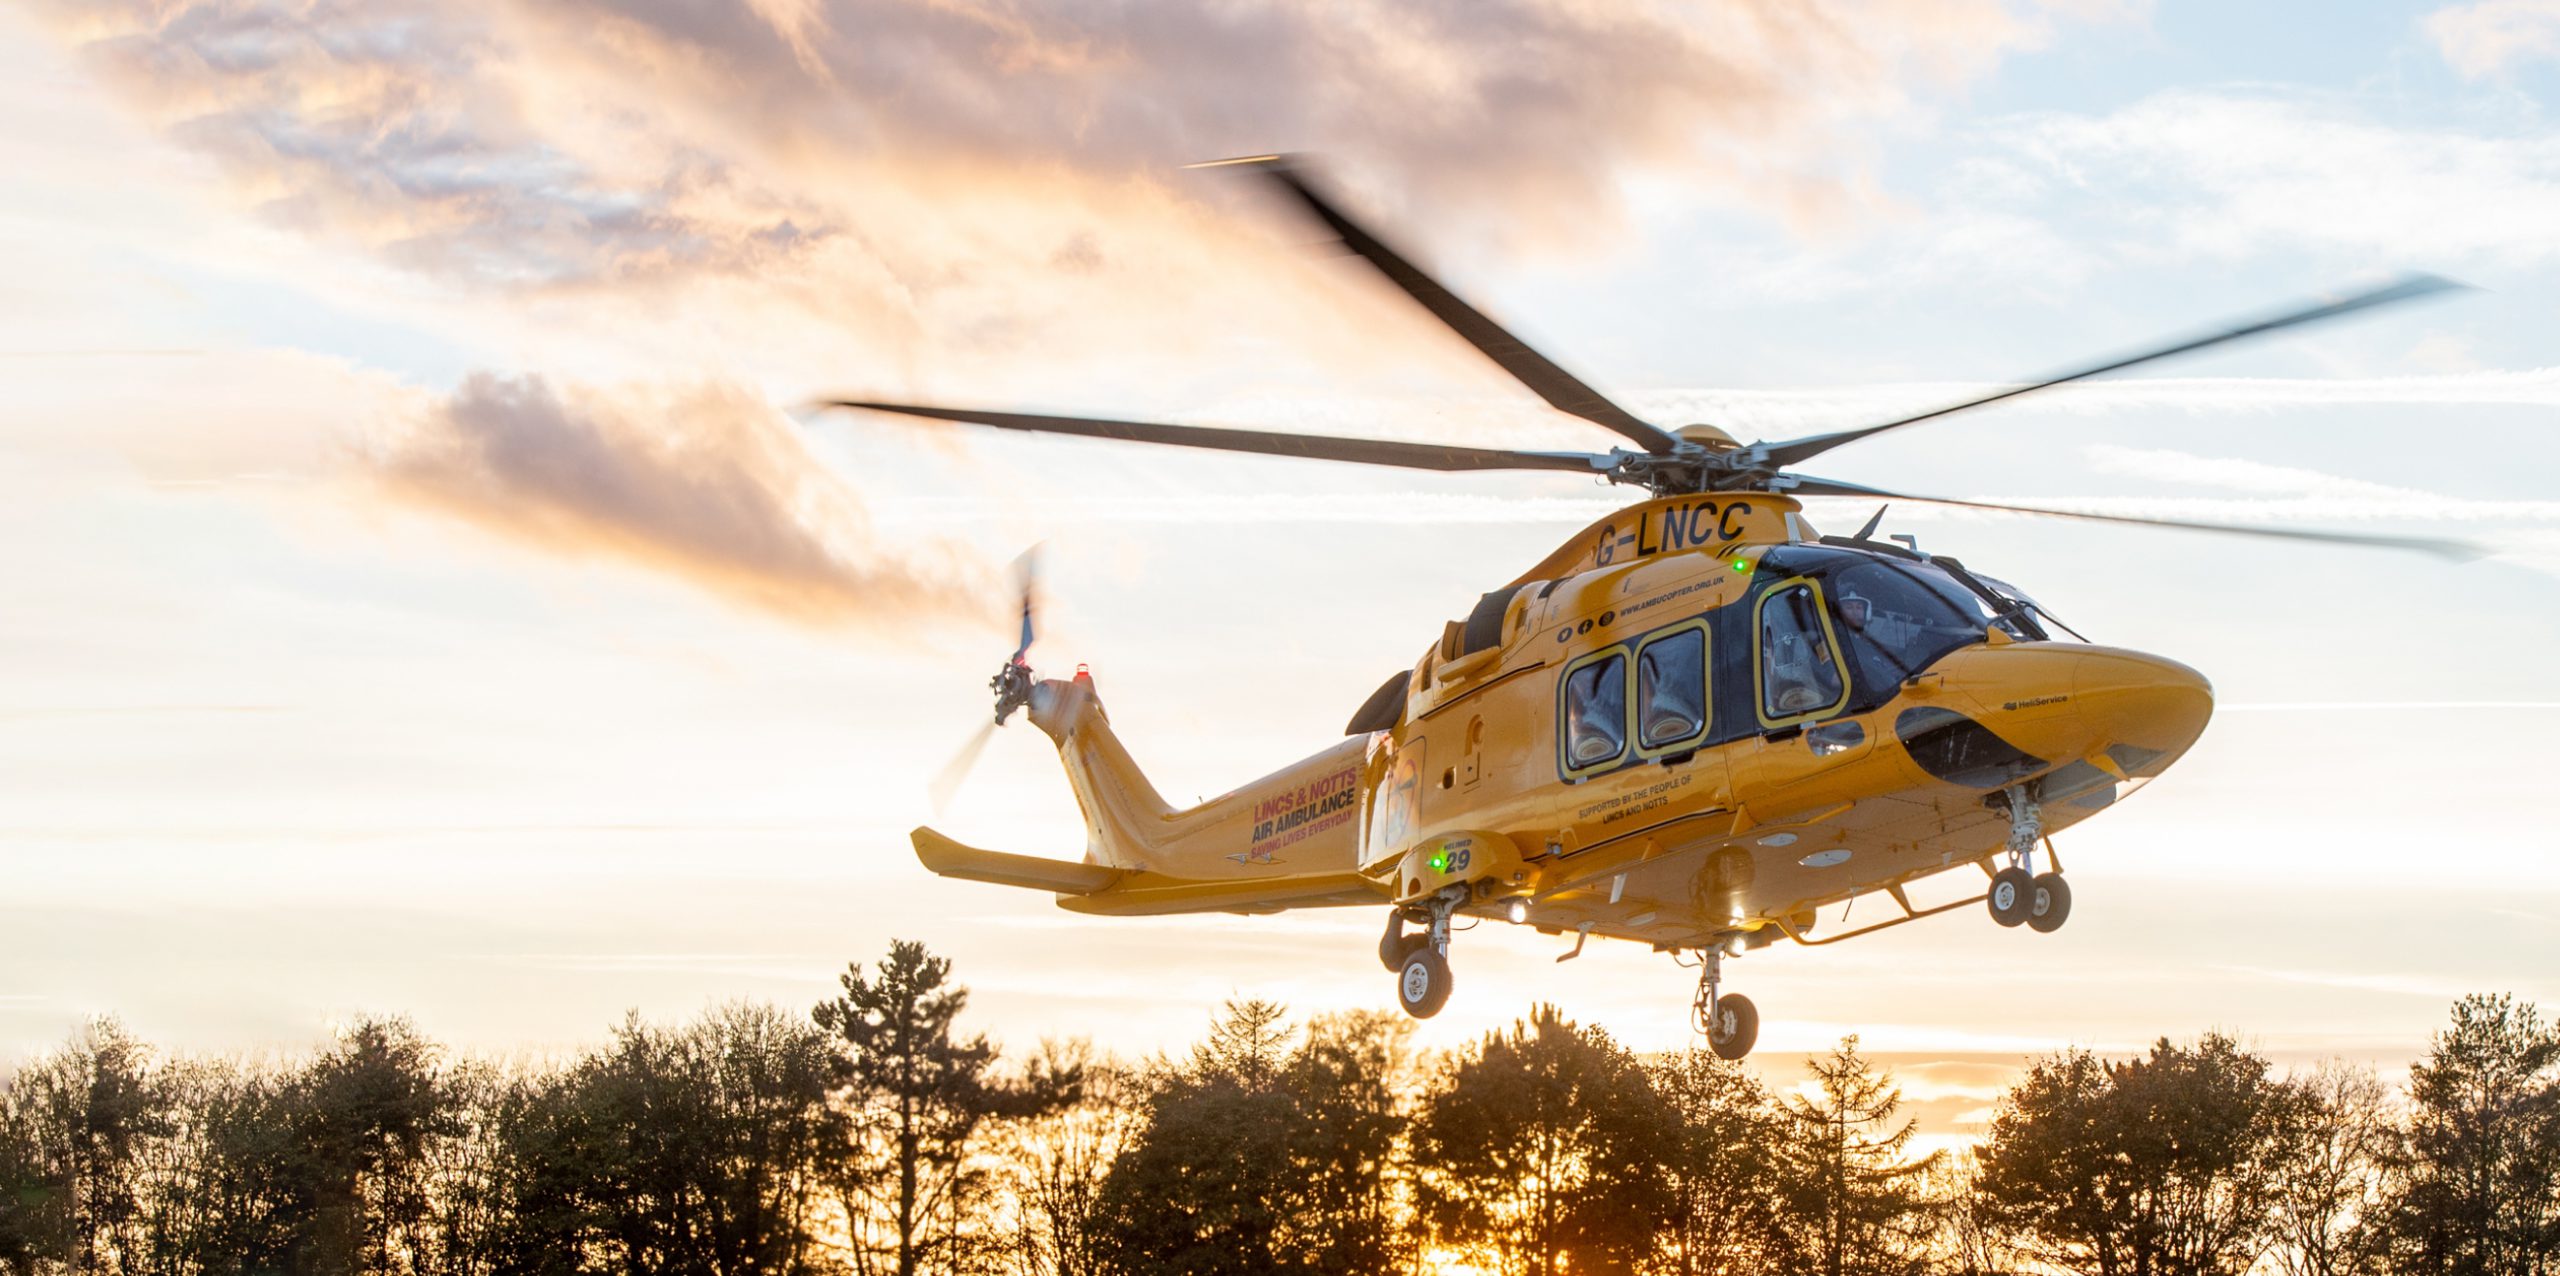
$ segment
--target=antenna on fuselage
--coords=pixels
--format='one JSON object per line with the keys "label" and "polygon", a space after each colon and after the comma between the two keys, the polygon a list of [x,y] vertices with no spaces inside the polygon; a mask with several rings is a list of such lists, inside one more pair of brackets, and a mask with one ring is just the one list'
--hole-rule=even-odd
{"label": "antenna on fuselage", "polygon": [[1883,518],[1890,507],[1888,503],[1880,506],[1876,512],[1860,529],[1852,539],[1861,541],[1870,540],[1879,528]]}

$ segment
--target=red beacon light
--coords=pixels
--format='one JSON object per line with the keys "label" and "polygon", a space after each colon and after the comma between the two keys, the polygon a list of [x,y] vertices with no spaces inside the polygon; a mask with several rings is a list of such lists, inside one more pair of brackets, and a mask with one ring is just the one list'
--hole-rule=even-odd
{"label": "red beacon light", "polygon": [[1088,665],[1081,662],[1076,667],[1074,677],[1075,681],[1088,682],[1092,681]]}

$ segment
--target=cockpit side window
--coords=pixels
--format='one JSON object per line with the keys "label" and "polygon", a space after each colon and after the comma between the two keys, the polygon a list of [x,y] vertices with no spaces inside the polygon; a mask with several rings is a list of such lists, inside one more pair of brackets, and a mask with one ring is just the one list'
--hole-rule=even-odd
{"label": "cockpit side window", "polygon": [[1568,778],[1613,764],[1625,754],[1627,746],[1627,655],[1623,647],[1590,656],[1568,668],[1561,682],[1559,747],[1561,768]]}
{"label": "cockpit side window", "polygon": [[1777,726],[1837,709],[1848,695],[1818,584],[1800,579],[1774,586],[1760,599],[1758,664],[1762,696],[1761,715],[1764,725]]}
{"label": "cockpit side window", "polygon": [[1647,640],[1637,656],[1636,734],[1639,752],[1660,753],[1695,744],[1705,732],[1709,718],[1707,686],[1707,629],[1703,622],[1694,622]]}

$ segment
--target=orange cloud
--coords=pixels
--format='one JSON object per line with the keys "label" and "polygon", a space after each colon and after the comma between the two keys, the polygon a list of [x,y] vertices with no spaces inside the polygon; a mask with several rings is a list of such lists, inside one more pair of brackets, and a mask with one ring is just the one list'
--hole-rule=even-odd
{"label": "orange cloud", "polygon": [[[1121,182],[1203,158],[1278,148],[1342,154],[1347,170],[1384,175],[1410,210],[1491,228],[1495,237],[1605,238],[1624,178],[1642,171],[1716,185],[1744,200],[1810,215],[1867,198],[1843,125],[1906,111],[1914,84],[1957,83],[2038,37],[2039,24],[2000,0],[1759,0],[1713,5],[1596,6],[1557,0],[1364,0],[1319,8],[1270,0],[1204,5],[1033,4],[993,0],[296,0],[63,0],[62,21],[128,97],[227,168],[281,222],[366,243],[401,263],[499,285],[544,285],[787,268],[817,243],[847,232],[881,243],[865,215],[878,184],[956,167],[1035,190],[1068,173]],[[892,249],[917,277],[932,261]]]}
{"label": "orange cloud", "polygon": [[[1753,0],[1611,6],[1568,0],[1239,0],[1211,5],[941,0],[50,0],[56,23],[122,101],[200,155],[266,220],[427,280],[416,297],[365,292],[469,353],[606,381],[698,373],[718,382],[686,395],[622,395],[476,377],[372,460],[405,497],[542,547],[652,564],[774,612],[817,620],[859,619],[881,602],[963,612],[939,549],[919,569],[866,530],[850,491],[807,457],[744,384],[787,400],[828,392],[1137,415],[1363,383],[1512,389],[1398,298],[1273,250],[1296,231],[1241,196],[1248,184],[1173,169],[1184,161],[1283,147],[1328,155],[1350,202],[1442,262],[1485,248],[1610,243],[1629,179],[1684,181],[1813,221],[1867,200],[1860,129],[2038,39],[2037,0]],[[1589,426],[1554,422],[1553,446],[1589,436]],[[289,281],[321,293],[369,286],[333,279]]]}
{"label": "orange cloud", "polygon": [[365,455],[370,473],[396,497],[553,553],[602,556],[666,571],[733,600],[794,620],[822,624],[988,618],[999,590],[980,561],[950,546],[894,549],[873,538],[857,497],[806,454],[788,422],[749,392],[714,383],[673,391],[557,390],[540,378],[506,379],[482,373],[399,432],[375,440]]}

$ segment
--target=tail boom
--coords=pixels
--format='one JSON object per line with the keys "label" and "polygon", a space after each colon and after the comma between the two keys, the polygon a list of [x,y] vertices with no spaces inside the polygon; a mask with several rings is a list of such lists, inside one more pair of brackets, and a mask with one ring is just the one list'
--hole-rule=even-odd
{"label": "tail boom", "polygon": [[968,848],[925,827],[912,835],[920,861],[941,876],[1052,891],[1063,908],[1096,914],[1137,915],[1214,911],[1267,912],[1299,907],[1378,903],[1380,890],[1357,871],[1365,776],[1364,741],[1353,738],[1195,807],[1175,810],[1161,797],[1111,730],[1088,674],[1069,680],[1043,680],[1032,690],[1028,714],[1056,743],[1087,826],[1088,843],[1081,863]]}

